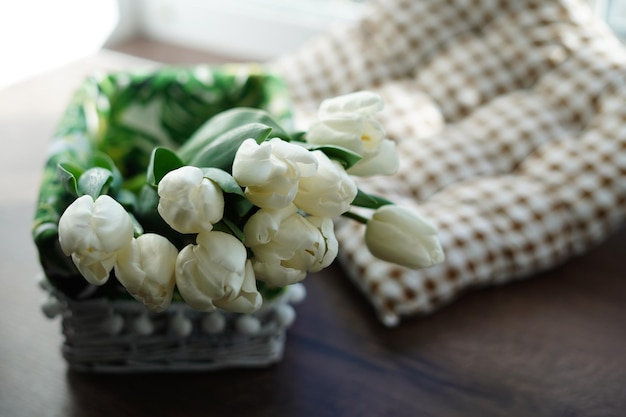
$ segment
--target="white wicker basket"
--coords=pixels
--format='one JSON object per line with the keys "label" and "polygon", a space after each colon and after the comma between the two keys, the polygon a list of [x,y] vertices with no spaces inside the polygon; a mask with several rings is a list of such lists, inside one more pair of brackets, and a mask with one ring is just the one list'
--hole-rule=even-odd
{"label": "white wicker basket", "polygon": [[[48,316],[61,316],[64,337],[63,354],[73,369],[99,372],[200,371],[231,367],[265,366],[281,360],[285,341],[285,330],[296,318],[291,303],[304,296],[303,286],[297,285],[282,289],[256,282],[255,308],[259,296],[264,299],[264,307],[250,315],[223,312],[203,313],[192,310],[177,294],[168,309],[161,313],[150,313],[141,302],[132,299],[124,285],[110,268],[110,278],[97,287],[89,285],[73,261],[60,247],[59,222],[69,206],[81,196],[106,194],[133,217],[135,237],[151,233],[167,239],[178,251],[197,242],[195,237],[201,230],[181,234],[157,213],[159,197],[149,173],[154,151],[160,148],[179,159],[176,153],[213,117],[236,108],[254,108],[261,112],[262,118],[233,122],[233,130],[239,122],[256,126],[260,119],[270,124],[264,127],[280,137],[282,128],[293,125],[288,87],[280,78],[261,66],[247,65],[165,67],[148,72],[116,72],[88,77],[76,91],[55,131],[43,175],[32,231],[45,277],[43,286],[51,296],[42,308]],[[215,131],[209,141],[234,141],[229,152],[220,146],[212,151],[233,156],[240,138]],[[222,210],[238,212],[231,222],[235,229],[243,228],[241,205],[228,199]],[[81,175],[95,168],[103,169],[102,183],[91,189],[91,179]],[[225,159],[218,167],[204,160],[195,162],[204,167],[219,168],[230,176],[232,162]],[[168,172],[180,164],[193,165],[191,157],[184,163],[180,160],[167,167]]]}
{"label": "white wicker basket", "polygon": [[295,320],[295,312],[291,304],[302,300],[305,295],[304,288],[300,283],[289,287],[283,295],[269,303],[253,314],[245,315],[218,311],[211,313],[204,313],[193,310],[183,303],[174,303],[163,313],[151,313],[141,304],[135,301],[113,301],[103,298],[78,301],[70,299],[47,285],[43,286],[51,296],[41,308],[48,317],[62,316],[62,329],[65,339],[62,352],[70,367],[79,371],[121,373],[177,371],[206,371],[227,368],[267,366],[281,360],[283,354],[286,330]]}

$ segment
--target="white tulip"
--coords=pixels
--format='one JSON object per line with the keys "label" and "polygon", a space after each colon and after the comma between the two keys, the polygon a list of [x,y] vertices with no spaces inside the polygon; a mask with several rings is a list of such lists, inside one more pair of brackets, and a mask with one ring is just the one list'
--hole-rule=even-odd
{"label": "white tulip", "polygon": [[131,241],[133,237],[133,226],[131,218],[122,206],[108,195],[99,196],[95,201],[88,195],[84,195],[75,200],[65,211],[59,220],[58,231],[60,245],[64,253],[70,256],[78,269],[88,282],[94,285],[102,285],[107,281],[116,261],[117,252]]}
{"label": "white tulip", "polygon": [[222,190],[212,181],[204,177],[201,168],[190,166],[184,166],[166,174],[159,183],[158,192],[160,199],[157,209],[162,218],[175,230],[181,233],[196,233],[212,230],[214,224],[222,219],[224,211],[224,199]]}
{"label": "white tulip", "polygon": [[396,148],[396,144],[391,140],[386,139],[381,142],[377,153],[371,157],[362,159],[348,170],[349,174],[357,176],[384,175],[392,175],[398,171],[399,167],[399,161]]}
{"label": "white tulip", "polygon": [[317,168],[317,162],[314,156],[306,149],[300,146],[286,142],[278,138],[274,138],[259,145],[254,139],[248,139],[242,143],[235,156],[232,169],[233,176],[238,183],[245,188],[246,197],[255,205],[262,208],[283,208],[290,204],[294,199],[298,189],[298,183],[301,178],[315,175]]}
{"label": "white tulip", "polygon": [[306,135],[307,142],[318,145],[332,145],[341,146],[357,153],[364,158],[371,157],[377,153],[381,142],[385,139],[385,133],[381,124],[369,115],[365,115],[358,113],[338,113],[336,114],[330,114],[320,115],[315,123],[313,123]]}
{"label": "white tulip", "polygon": [[300,209],[313,216],[330,217],[336,217],[349,210],[352,202],[357,194],[357,187],[354,181],[347,173],[340,163],[330,160],[321,150],[312,152],[318,163],[318,170],[316,175],[300,179],[297,193],[294,202]]}
{"label": "white tulip", "polygon": [[238,313],[250,313],[259,309],[262,304],[262,297],[256,287],[256,280],[251,263],[247,258],[247,251],[243,244],[236,238],[224,232],[212,231],[200,233],[197,237],[197,245],[188,245],[179,253],[176,263],[176,285],[183,299],[194,309],[208,312],[213,311],[217,308]]}
{"label": "white tulip", "polygon": [[444,253],[437,236],[437,228],[424,218],[404,208],[393,205],[385,205],[374,212],[372,219],[368,221],[365,234],[365,243],[372,254],[380,259],[415,269],[429,267],[444,261]]}
{"label": "white tulip", "polygon": [[317,228],[323,239],[324,245],[314,245],[315,260],[308,269],[309,272],[317,272],[329,266],[335,259],[338,253],[339,245],[334,232],[334,224],[331,218],[310,216],[305,218],[310,223]]}
{"label": "white tulip", "polygon": [[384,106],[384,103],[382,99],[378,94],[368,91],[359,91],[357,92],[351,93],[324,100],[320,105],[319,111],[322,115],[326,114],[347,113],[356,113],[366,115],[372,115],[382,110]]}
{"label": "white tulip", "polygon": [[347,171],[352,175],[390,175],[395,173],[399,167],[398,157],[395,151],[395,145],[391,140],[386,139],[384,130],[381,124],[371,116],[383,109],[383,101],[381,97],[371,92],[363,91],[325,100],[320,106],[318,113],[318,121],[312,125],[306,135],[307,142],[318,145],[332,145],[344,147],[360,155],[363,158]]}
{"label": "white tulip", "polygon": [[286,286],[300,281],[305,278],[307,271],[317,271],[329,265],[337,255],[337,244],[332,225],[332,219],[306,218],[299,214],[297,207],[292,204],[285,208],[276,210],[268,209],[262,209],[256,212],[244,226],[245,243],[254,253],[253,264],[254,270],[258,279],[275,286]]}
{"label": "white tulip", "polygon": [[133,240],[130,244],[118,252],[117,260],[115,266],[115,275],[120,282],[134,298],[143,303],[148,309],[159,312],[164,310],[170,305],[175,284],[175,277],[174,273],[176,260],[178,252],[175,246],[164,237],[153,233],[146,233]]}

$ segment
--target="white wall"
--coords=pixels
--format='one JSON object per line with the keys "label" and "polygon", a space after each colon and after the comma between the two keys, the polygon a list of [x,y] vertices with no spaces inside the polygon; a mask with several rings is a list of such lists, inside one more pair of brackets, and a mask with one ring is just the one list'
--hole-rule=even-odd
{"label": "white wall", "polygon": [[106,41],[104,45],[112,45],[129,40],[141,34],[142,30],[142,21],[140,4],[139,0],[115,0],[117,5],[118,18],[112,31]]}
{"label": "white wall", "polygon": [[349,0],[89,0],[9,0],[0,2],[0,50],[2,54],[0,69],[0,89],[29,77],[55,68],[94,53],[103,46],[125,41],[140,34],[155,39],[223,54],[231,57],[261,60],[268,59],[293,48],[337,22],[357,18],[361,6]]}
{"label": "white wall", "polygon": [[15,0],[0,3],[0,50],[2,54],[2,62],[0,66],[0,89],[31,76],[54,68],[97,51],[103,44],[113,30],[118,17],[118,9],[116,0]]}
{"label": "white wall", "polygon": [[221,54],[235,58],[241,57],[246,59],[263,60],[269,59],[293,49],[312,37],[326,30],[333,24],[358,18],[363,8],[362,4],[348,0],[150,0],[118,0],[122,3],[133,3],[135,8],[127,7],[126,12],[121,8],[121,20],[128,18],[135,21],[144,37]]}

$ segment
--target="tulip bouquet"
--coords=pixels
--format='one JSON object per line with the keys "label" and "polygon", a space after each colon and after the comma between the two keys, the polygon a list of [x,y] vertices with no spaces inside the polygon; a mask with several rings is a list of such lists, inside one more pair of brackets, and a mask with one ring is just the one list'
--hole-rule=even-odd
{"label": "tulip bouquet", "polygon": [[[310,273],[330,266],[340,250],[334,234],[334,220],[341,216],[367,224],[364,238],[373,256],[413,268],[427,267],[444,260],[436,229],[429,222],[383,198],[359,190],[355,176],[392,175],[399,166],[395,147],[374,115],[384,106],[380,96],[365,91],[329,99],[321,103],[317,118],[305,132],[292,129],[286,89],[279,79],[260,71],[200,66],[192,69],[164,69],[144,75],[121,73],[89,79],[75,96],[53,141],[39,198],[33,234],[48,283],[65,300],[127,300],[153,313],[179,311],[182,305],[213,318],[202,325],[212,333],[225,329],[218,312],[246,317],[279,299]],[[137,346],[122,351],[139,353]],[[87,331],[85,344],[95,336]],[[233,345],[229,341],[219,356]],[[80,317],[75,311],[66,317]],[[91,360],[93,351],[84,353]]]}
{"label": "tulip bouquet", "polygon": [[[63,213],[58,228],[60,245],[89,283],[97,286],[106,283],[113,269],[118,281],[131,295],[154,311],[164,311],[170,304],[176,288],[181,298],[195,310],[209,312],[218,309],[240,313],[252,313],[260,308],[264,298],[256,283],[271,292],[303,280],[308,272],[317,272],[330,265],[338,253],[338,244],[333,232],[333,219],[342,215],[367,224],[365,239],[374,256],[416,268],[426,267],[442,261],[443,254],[436,237],[436,229],[426,221],[384,199],[360,191],[351,175],[393,174],[399,166],[394,143],[385,137],[382,127],[373,117],[383,104],[379,96],[369,92],[359,92],[323,101],[319,111],[319,119],[306,133],[290,134],[265,111],[251,108],[235,108],[214,116],[199,128],[186,143],[176,150],[158,146],[152,151],[146,183],[156,194],[150,200],[165,224],[149,233],[110,195],[115,177],[114,168],[92,167],[77,175],[72,166],[58,165],[63,179],[78,197]],[[353,205],[377,210],[371,220],[350,211]]]}

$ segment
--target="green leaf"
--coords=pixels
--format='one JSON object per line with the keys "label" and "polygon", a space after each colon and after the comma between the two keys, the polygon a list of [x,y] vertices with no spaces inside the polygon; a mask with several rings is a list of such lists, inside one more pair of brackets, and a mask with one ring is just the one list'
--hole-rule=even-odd
{"label": "green leaf", "polygon": [[253,123],[261,124],[271,128],[273,136],[289,141],[291,138],[285,131],[272,117],[266,110],[242,107],[232,109],[222,112],[205,122],[178,151],[178,153],[183,161],[189,162],[203,149],[209,144],[226,133],[241,126]]}
{"label": "green leaf", "polygon": [[332,145],[325,145],[321,146],[310,148],[311,151],[318,150],[322,151],[325,154],[331,159],[340,162],[346,170],[353,166],[363,158],[357,153],[353,151],[346,148],[341,147]]}
{"label": "green leaf", "polygon": [[306,133],[305,131],[296,131],[298,132],[293,132],[290,134],[291,138],[291,141],[303,142],[307,142],[306,141],[305,137]]}
{"label": "green leaf", "polygon": [[243,242],[245,241],[245,237],[243,231],[233,222],[224,216],[221,221],[221,222],[225,224],[229,230],[233,233],[233,235]]}
{"label": "green leaf", "polygon": [[138,194],[146,183],[146,173],[144,173],[135,175],[125,179],[122,186],[122,189],[128,190],[134,193]]}
{"label": "green leaf", "polygon": [[94,167],[85,171],[80,177],[78,183],[78,191],[82,194],[91,195],[94,200],[99,196],[103,194],[106,194],[113,179],[113,173],[107,169],[99,167]]}
{"label": "green leaf", "polygon": [[285,292],[287,288],[286,286],[284,287],[273,286],[261,281],[257,281],[257,286],[258,290],[263,296],[263,300],[271,300],[276,298]]}
{"label": "green leaf", "polygon": [[241,187],[229,173],[223,170],[216,168],[202,168],[204,177],[214,181],[225,193],[230,194],[230,196],[226,195],[225,200],[227,208],[227,211],[232,212],[232,210],[241,218],[248,214],[254,206],[245,196],[245,194]]}
{"label": "green leaf", "polygon": [[116,190],[120,188],[123,181],[123,177],[121,173],[110,156],[102,152],[98,152],[94,154],[93,161],[93,167],[99,167],[104,168],[112,172],[113,178],[110,187]]}
{"label": "green leaf", "polygon": [[247,198],[238,196],[237,195],[233,195],[234,198],[230,199],[227,197],[225,198],[227,206],[234,210],[240,218],[244,217],[255,207]]}
{"label": "green leaf", "polygon": [[84,171],[81,167],[75,164],[68,162],[62,162],[57,165],[57,175],[60,181],[63,185],[66,190],[76,197],[80,196],[78,188],[78,182],[77,178],[80,178]]}
{"label": "green leaf", "polygon": [[357,153],[351,150],[344,147],[333,145],[316,145],[305,142],[299,143],[300,145],[306,148],[311,151],[319,150],[323,152],[329,158],[337,161],[341,163],[346,170],[353,166],[363,158]]}
{"label": "green leaf", "polygon": [[118,202],[128,211],[132,212],[136,210],[137,204],[137,196],[132,192],[126,189],[121,189],[114,195],[114,199]]}
{"label": "green leaf", "polygon": [[342,212],[342,216],[349,218],[363,224],[367,224],[368,223],[370,219],[360,215],[353,212],[348,211],[343,213]]}
{"label": "green leaf", "polygon": [[389,200],[382,197],[366,193],[359,189],[357,195],[350,205],[373,209],[377,209],[385,205],[395,204]]}
{"label": "green leaf", "polygon": [[147,217],[155,213],[158,205],[159,200],[159,196],[156,190],[152,187],[146,184],[142,189],[139,195],[137,203],[136,211],[138,216],[143,217]]}
{"label": "green leaf", "polygon": [[147,173],[147,184],[156,187],[163,177],[168,173],[173,170],[180,168],[185,165],[177,155],[177,154],[167,148],[157,147],[152,152],[149,163]]}
{"label": "green leaf", "polygon": [[224,192],[228,193],[237,194],[241,196],[245,196],[243,191],[240,186],[232,176],[227,172],[221,169],[209,167],[210,168],[202,168],[203,176],[211,180],[217,184]]}
{"label": "green leaf", "polygon": [[240,146],[245,140],[250,138],[254,139],[259,143],[263,142],[273,131],[271,127],[258,123],[250,123],[228,131],[216,138],[196,153],[194,157],[189,160],[189,165],[205,167],[215,167],[227,171],[231,170],[233,161],[236,153]]}

